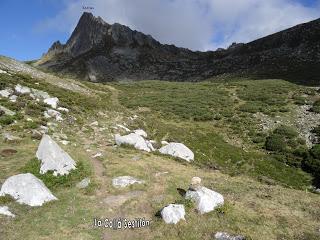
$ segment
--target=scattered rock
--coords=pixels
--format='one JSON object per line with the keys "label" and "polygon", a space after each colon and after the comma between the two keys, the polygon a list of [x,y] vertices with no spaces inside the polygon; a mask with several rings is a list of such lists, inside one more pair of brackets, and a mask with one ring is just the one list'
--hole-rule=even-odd
{"label": "scattered rock", "polygon": [[184,144],[180,143],[176,143],[172,142],[174,143],[168,143],[170,144],[166,145],[159,149],[159,151],[160,153],[183,159],[189,162],[194,160],[194,153],[187,147]]}
{"label": "scattered rock", "polygon": [[55,141],[51,139],[51,137],[45,134],[44,134],[36,152],[36,156],[41,162],[40,174],[44,174],[49,171],[54,171],[53,174],[54,176],[61,175],[67,175],[71,172],[69,171],[76,169],[76,164],[74,160],[62,149],[60,147]]}
{"label": "scattered rock", "polygon": [[31,91],[29,87],[26,87],[19,84],[18,83],[15,87],[15,91],[21,94],[27,94],[31,93]]}
{"label": "scattered rock", "polygon": [[17,96],[15,95],[11,95],[9,98],[10,101],[12,102],[16,102],[17,100]]}
{"label": "scattered rock", "polygon": [[30,206],[42,206],[46,202],[52,201],[57,199],[44,184],[41,180],[37,178],[33,175],[29,173],[24,174],[19,174],[8,178],[1,187],[0,196],[10,195],[12,197],[20,204],[26,204]]}
{"label": "scattered rock", "polygon": [[136,129],[138,130],[134,130],[134,133],[141,136],[145,138],[147,138],[148,135],[147,134],[144,130],[140,129]]}
{"label": "scattered rock", "polygon": [[195,190],[195,191],[201,187],[201,178],[197,177],[193,177],[191,180],[191,182],[189,188],[191,190]]}
{"label": "scattered rock", "polygon": [[229,235],[228,233],[222,232],[217,232],[214,236],[215,239],[218,240],[245,240],[245,237],[243,236],[238,235],[236,236]]}
{"label": "scattered rock", "polygon": [[96,158],[101,157],[104,155],[100,152],[96,153],[96,154],[92,156],[92,158]]}
{"label": "scattered rock", "polygon": [[161,215],[166,224],[176,224],[181,220],[185,220],[185,210],[184,205],[178,204],[170,204],[162,209],[161,211]]}
{"label": "scattered rock", "polygon": [[90,182],[91,182],[89,178],[86,178],[84,179],[75,186],[78,188],[83,189],[89,186]]}
{"label": "scattered rock", "polygon": [[8,98],[13,92],[14,91],[9,88],[7,88],[3,90],[0,90],[0,96],[6,98]]}
{"label": "scattered rock", "polygon": [[64,145],[68,145],[70,142],[66,140],[61,140],[60,143],[62,143]]}
{"label": "scattered rock", "polygon": [[209,189],[205,187],[198,187],[196,191],[189,189],[186,193],[185,198],[188,199],[192,200],[195,202],[197,210],[202,214],[207,213],[212,211],[216,208],[224,204],[224,199],[222,195],[221,194]]}
{"label": "scattered rock", "polygon": [[32,92],[35,97],[39,99],[50,99],[51,97],[48,93],[37,89],[32,89]]}
{"label": "scattered rock", "polygon": [[9,212],[9,208],[6,206],[0,206],[0,214],[5,215],[11,217],[15,217],[15,216],[10,210]]}
{"label": "scattered rock", "polygon": [[40,131],[33,129],[32,132],[31,138],[32,136],[32,138],[37,140],[41,140],[43,133],[40,132]]}
{"label": "scattered rock", "polygon": [[7,132],[3,133],[3,137],[6,142],[18,142],[22,140],[20,137],[17,137],[9,133],[5,133]]}
{"label": "scattered rock", "polygon": [[44,103],[45,103],[55,109],[57,108],[57,104],[59,103],[59,99],[56,97],[52,97],[54,98],[48,98],[44,99]]}
{"label": "scattered rock", "polygon": [[13,116],[16,114],[15,112],[8,109],[7,108],[0,105],[0,111],[3,111],[6,115]]}
{"label": "scattered rock", "polygon": [[63,119],[60,112],[57,111],[52,109],[48,109],[48,110],[44,112],[44,117],[47,118],[51,118],[51,117],[56,119],[56,121],[62,121]]}
{"label": "scattered rock", "polygon": [[144,183],[144,181],[136,179],[136,178],[129,176],[119,176],[121,177],[117,177],[113,179],[112,180],[112,185],[115,187],[125,187],[129,185],[135,184],[137,184],[135,183],[140,184]]}
{"label": "scattered rock", "polygon": [[57,110],[68,113],[69,111],[69,109],[62,107],[58,107]]}
{"label": "scattered rock", "polygon": [[145,151],[150,152],[153,150],[150,148],[150,144],[142,137],[141,136],[134,133],[131,133],[131,134],[123,136],[121,136],[118,134],[115,135],[115,141],[118,146],[125,144],[130,145],[135,147],[136,149]]}
{"label": "scattered rock", "polygon": [[132,131],[128,128],[120,124],[117,124],[117,126],[123,129],[127,132],[131,132]]}
{"label": "scattered rock", "polygon": [[98,121],[95,121],[91,123],[90,126],[98,126],[99,125]]}

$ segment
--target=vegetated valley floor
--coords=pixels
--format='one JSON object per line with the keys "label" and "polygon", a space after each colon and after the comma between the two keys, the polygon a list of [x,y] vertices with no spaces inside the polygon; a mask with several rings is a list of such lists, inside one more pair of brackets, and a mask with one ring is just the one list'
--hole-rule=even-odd
{"label": "vegetated valley floor", "polygon": [[[22,139],[13,143],[0,140],[0,185],[10,176],[23,172],[31,172],[42,179],[58,200],[37,208],[18,204],[7,198],[0,198],[0,204],[8,205],[17,216],[13,219],[0,216],[0,239],[212,239],[212,234],[221,231],[243,235],[250,239],[319,239],[320,196],[309,190],[314,177],[300,168],[304,158],[295,151],[308,151],[304,137],[308,135],[318,115],[314,112],[313,118],[300,118],[306,114],[304,105],[314,106],[320,94],[317,89],[295,85],[281,80],[269,80],[231,79],[215,82],[210,80],[200,83],[180,83],[156,81],[126,82],[107,84],[96,84],[60,78],[28,68],[18,74],[10,63],[9,74],[0,74],[0,88],[11,87],[19,84],[45,91],[59,99],[62,105],[70,110],[61,123],[43,118],[44,106],[23,95],[18,96],[17,102],[13,103],[4,98],[0,98],[0,104],[18,113],[12,120],[1,116],[1,133],[10,133]],[[192,206],[187,207],[186,221],[173,225],[167,225],[155,214],[163,207],[170,203],[186,201],[178,194],[177,188],[187,189],[192,176],[201,176],[204,185],[222,194],[227,203],[219,210],[203,215],[197,214]],[[114,133],[125,133],[117,124],[126,125],[129,129],[142,128],[150,135],[150,139],[182,142],[195,152],[195,162],[189,163],[154,153],[146,153],[131,148],[114,146]],[[39,163],[35,159],[35,153],[40,140],[32,138],[32,130],[37,129],[42,125],[50,126],[49,134],[78,162],[78,169],[66,178],[38,174]],[[94,217],[102,218],[125,217],[130,220],[139,217],[152,220],[151,227],[132,230],[116,230],[92,227]],[[145,180],[144,184],[116,190],[111,183],[112,178],[122,175],[129,175]],[[282,149],[266,149],[266,141],[271,141],[281,137]],[[74,186],[85,177],[90,177],[92,183],[88,189],[79,189]],[[15,149],[17,153],[7,154],[6,149]],[[60,140],[70,141],[68,145],[61,145]],[[99,158],[92,158],[97,153],[103,153]]]}

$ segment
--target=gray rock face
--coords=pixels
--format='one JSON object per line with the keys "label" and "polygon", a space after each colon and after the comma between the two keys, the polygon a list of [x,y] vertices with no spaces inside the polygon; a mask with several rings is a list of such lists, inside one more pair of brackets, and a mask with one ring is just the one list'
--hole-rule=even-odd
{"label": "gray rock face", "polygon": [[161,215],[166,224],[176,224],[181,220],[185,220],[185,210],[184,205],[178,204],[170,204],[162,209],[161,211]]}
{"label": "gray rock face", "polygon": [[245,237],[243,236],[238,235],[236,236],[229,235],[228,233],[222,232],[217,232],[214,236],[215,239],[218,240],[245,240]]}
{"label": "gray rock face", "polygon": [[121,177],[117,177],[113,179],[112,180],[112,185],[115,187],[126,187],[133,184],[141,184],[145,182],[143,181],[130,176],[119,176]]}
{"label": "gray rock face", "polygon": [[44,184],[41,180],[37,178],[33,175],[29,173],[24,174],[19,174],[8,178],[4,183],[1,188],[0,192],[0,196],[10,195],[12,197],[17,200],[17,202],[22,204],[26,204],[30,206],[42,206],[46,202],[52,201],[57,199]]}
{"label": "gray rock face", "polygon": [[150,36],[116,23],[111,25],[105,22],[99,17],[95,17],[90,13],[84,13],[81,17],[69,40],[64,45],[58,42],[54,43],[47,53],[38,63],[41,67],[63,73],[70,73],[91,81],[99,82],[128,79],[134,80],[143,79],[154,79],[184,81],[194,81],[206,79],[213,76],[224,74],[232,74],[268,78],[282,78],[297,82],[318,83],[320,78],[320,57],[318,53],[320,49],[319,41],[320,19],[296,26],[287,30],[262,38],[246,44],[233,44],[227,49],[221,49],[217,51],[201,52],[194,52],[187,49],[161,44]]}
{"label": "gray rock face", "polygon": [[67,175],[71,172],[69,171],[76,169],[76,164],[74,160],[53,140],[52,140],[50,136],[44,134],[36,152],[36,156],[41,162],[40,174],[44,174],[49,171],[53,171],[53,175],[55,176],[60,175]]}

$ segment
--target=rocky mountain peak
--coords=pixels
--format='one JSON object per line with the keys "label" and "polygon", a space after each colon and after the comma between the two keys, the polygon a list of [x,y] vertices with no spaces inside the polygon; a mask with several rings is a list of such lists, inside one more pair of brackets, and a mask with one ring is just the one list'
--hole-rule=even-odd
{"label": "rocky mountain peak", "polygon": [[93,16],[93,14],[85,12],[81,17],[69,40],[64,46],[59,42],[54,43],[47,54],[50,57],[44,57],[37,63],[41,66],[55,71],[73,74],[81,78],[93,81],[105,81],[127,79],[153,79],[187,81],[194,81],[206,79],[220,74],[233,74],[245,76],[276,78],[281,78],[297,82],[317,83],[320,78],[320,36],[319,32],[320,26],[320,20],[311,21],[248,43],[234,43],[227,49],[222,49],[212,52],[194,52],[190,50],[160,43],[148,35],[131,29],[127,26],[118,23],[108,24],[102,18]]}

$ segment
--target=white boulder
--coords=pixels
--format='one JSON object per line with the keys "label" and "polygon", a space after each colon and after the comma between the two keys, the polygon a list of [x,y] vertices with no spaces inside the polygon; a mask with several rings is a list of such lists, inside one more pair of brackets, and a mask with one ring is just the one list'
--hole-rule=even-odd
{"label": "white boulder", "polygon": [[38,149],[36,153],[36,156],[41,162],[40,174],[44,174],[49,171],[53,171],[53,175],[55,176],[60,175],[68,175],[71,170],[76,169],[76,164],[74,160],[53,140],[52,140],[50,136],[44,134],[38,147]]}
{"label": "white boulder", "polygon": [[180,143],[176,143],[172,142],[160,148],[159,151],[160,153],[183,159],[189,162],[194,160],[194,153],[187,147],[184,144]]}
{"label": "white boulder", "polygon": [[44,103],[45,103],[55,109],[56,109],[59,102],[59,99],[56,97],[52,97],[54,98],[48,98],[44,99]]}
{"label": "white boulder", "polygon": [[197,210],[202,214],[207,213],[212,211],[218,207],[223,205],[224,203],[224,199],[222,195],[221,194],[209,189],[205,187],[200,187],[196,190],[188,190],[186,193],[185,198],[188,199],[192,200],[195,202]]}
{"label": "white boulder", "polygon": [[185,210],[184,205],[178,204],[170,204],[162,209],[161,211],[161,215],[166,224],[176,224],[181,220],[185,220]]}
{"label": "white boulder", "polygon": [[113,179],[112,180],[112,185],[115,187],[127,187],[128,185],[137,184],[135,183],[140,184],[144,183],[144,181],[140,180],[130,176],[121,176],[117,177]]}
{"label": "white boulder", "polygon": [[7,206],[0,206],[0,214],[5,215],[11,217],[15,217],[15,215],[11,212]]}
{"label": "white boulder", "polygon": [[27,94],[31,93],[31,91],[29,87],[23,86],[19,84],[18,83],[15,87],[15,91],[21,94]]}
{"label": "white boulder", "polygon": [[7,88],[3,90],[0,90],[0,96],[6,98],[7,98],[14,92],[9,88]]}
{"label": "white boulder", "polygon": [[145,151],[150,152],[152,151],[152,148],[150,148],[150,143],[147,142],[144,138],[139,135],[134,133],[130,133],[130,134],[123,136],[121,136],[118,134],[115,135],[115,141],[118,146],[125,144],[130,145],[135,147],[136,149]]}
{"label": "white boulder", "polygon": [[57,199],[44,184],[41,180],[37,178],[32,174],[27,173],[25,174],[19,174],[8,178],[3,184],[0,192],[0,196],[10,195],[12,197],[20,204],[26,204],[30,206],[42,206],[46,202],[52,201]]}
{"label": "white boulder", "polygon": [[7,74],[7,71],[5,71],[1,69],[0,68],[0,73],[3,74]]}
{"label": "white boulder", "polygon": [[145,138],[147,138],[148,135],[147,134],[144,130],[140,129],[136,129],[138,130],[134,130],[134,133],[141,136]]}

